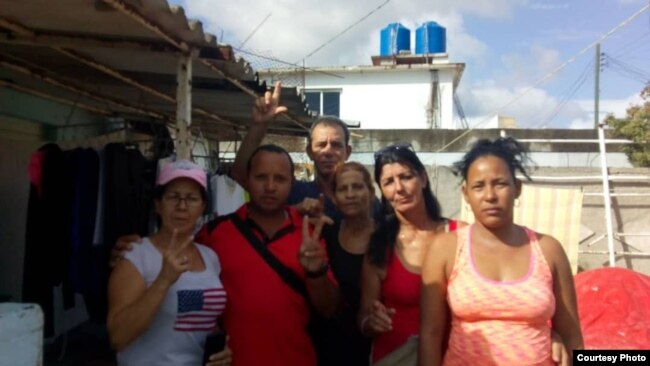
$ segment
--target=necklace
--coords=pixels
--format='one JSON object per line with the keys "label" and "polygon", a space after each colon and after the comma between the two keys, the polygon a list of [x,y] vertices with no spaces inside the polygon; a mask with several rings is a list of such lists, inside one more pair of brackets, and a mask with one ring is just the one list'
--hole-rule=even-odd
{"label": "necklace", "polygon": [[417,232],[413,231],[408,235],[404,233],[400,233],[398,237],[399,238],[398,243],[402,248],[407,249],[419,249],[422,245],[423,239],[418,238]]}
{"label": "necklace", "polygon": [[434,235],[441,231],[445,232],[445,225],[438,225],[432,230],[413,230],[408,233],[400,232],[398,236],[398,245],[405,249],[414,250],[418,250],[429,241],[433,240],[432,239],[432,235]]}

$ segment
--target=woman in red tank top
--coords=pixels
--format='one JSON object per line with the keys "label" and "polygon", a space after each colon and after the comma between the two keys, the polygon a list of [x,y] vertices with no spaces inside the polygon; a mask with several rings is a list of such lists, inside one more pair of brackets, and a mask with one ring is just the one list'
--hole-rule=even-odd
{"label": "woman in red tank top", "polygon": [[362,293],[359,317],[360,327],[363,333],[374,337],[372,361],[376,364],[397,350],[415,363],[417,343],[413,337],[419,335],[420,269],[428,245],[438,233],[457,229],[457,222],[444,219],[441,215],[440,205],[430,189],[428,174],[409,144],[396,144],[382,149],[375,154],[374,178],[382,193],[382,202],[386,215],[371,238],[368,254],[364,260],[361,278]]}

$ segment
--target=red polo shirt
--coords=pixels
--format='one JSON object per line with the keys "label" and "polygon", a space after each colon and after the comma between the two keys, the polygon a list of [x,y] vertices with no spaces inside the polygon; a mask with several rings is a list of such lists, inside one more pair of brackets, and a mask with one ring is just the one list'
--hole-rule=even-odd
{"label": "red polo shirt", "polygon": [[[229,345],[233,353],[233,366],[266,365],[316,365],[316,355],[307,331],[310,315],[310,309],[306,299],[283,281],[246,240],[230,220],[219,218],[215,222],[207,224],[197,236],[197,240],[209,246],[217,253],[221,266],[221,280],[228,295],[227,305],[224,314],[224,324],[229,336]],[[288,216],[282,227],[274,237],[268,239],[255,223],[248,219],[248,204],[241,206],[235,213],[245,222],[276,257],[286,266],[293,270],[301,279],[305,280],[304,270],[298,261],[297,256],[302,240],[302,218],[295,209],[287,207]],[[328,276],[333,279],[331,271]]]}

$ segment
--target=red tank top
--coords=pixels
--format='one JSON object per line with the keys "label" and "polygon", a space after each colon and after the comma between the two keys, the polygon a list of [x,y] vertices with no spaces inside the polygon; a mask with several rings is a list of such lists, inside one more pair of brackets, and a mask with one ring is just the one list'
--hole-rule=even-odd
{"label": "red tank top", "polygon": [[[420,312],[420,298],[421,274],[412,272],[405,268],[402,262],[394,251],[387,262],[386,271],[386,277],[382,283],[381,294],[381,301],[388,308],[393,308],[397,311],[393,317],[393,329],[388,332],[378,334],[373,340],[373,361],[374,363],[398,348],[410,338],[419,334]],[[450,232],[457,230],[457,221],[448,219],[446,230]]]}

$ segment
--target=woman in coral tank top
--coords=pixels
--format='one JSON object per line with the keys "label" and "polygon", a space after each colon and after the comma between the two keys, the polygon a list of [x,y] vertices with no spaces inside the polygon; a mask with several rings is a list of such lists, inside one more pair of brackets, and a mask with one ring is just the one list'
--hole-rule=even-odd
{"label": "woman in coral tank top", "polygon": [[427,247],[437,235],[456,229],[457,222],[441,218],[439,203],[431,191],[427,174],[423,165],[409,145],[392,145],[375,153],[375,179],[382,192],[382,203],[387,214],[371,237],[368,255],[364,259],[361,278],[362,293],[359,320],[361,331],[365,334],[373,336],[372,364],[385,365],[399,364],[388,360],[400,359],[399,365],[415,365],[417,354],[417,337],[419,333],[421,276],[420,269]]}
{"label": "woman in coral tank top", "polygon": [[[514,202],[521,192],[521,181],[514,176],[517,169],[528,178],[523,164],[526,160],[526,155],[520,144],[512,138],[501,138],[494,141],[480,139],[455,167],[464,180],[462,191],[476,218],[476,223],[454,232],[436,236],[424,261],[422,273],[422,311],[419,356],[419,365],[552,365],[551,350],[551,328],[559,334],[568,350],[582,349],[582,338],[579,322],[574,284],[568,260],[559,242],[550,236],[534,232],[513,222]],[[451,315],[451,332],[446,353],[444,347],[445,327]]]}

